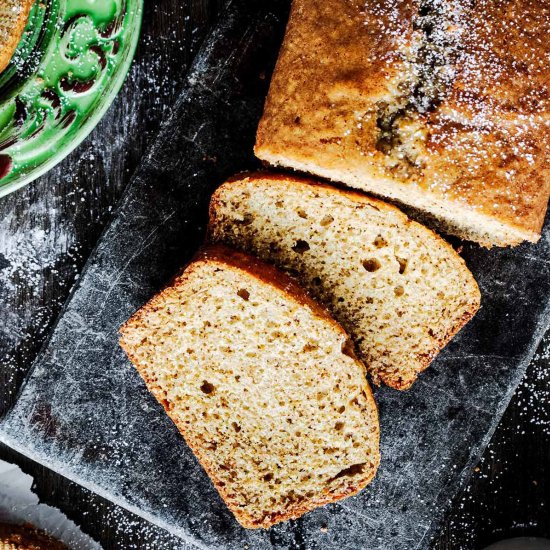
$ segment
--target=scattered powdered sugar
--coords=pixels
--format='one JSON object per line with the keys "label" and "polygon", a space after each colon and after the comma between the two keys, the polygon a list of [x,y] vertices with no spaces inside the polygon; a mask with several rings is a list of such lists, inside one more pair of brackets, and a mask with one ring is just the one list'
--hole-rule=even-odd
{"label": "scattered powdered sugar", "polygon": [[550,42],[545,38],[550,32],[550,7],[547,3],[489,0],[365,0],[361,14],[371,47],[368,60],[375,67],[382,64],[388,85],[386,92],[364,115],[366,121],[375,116],[379,132],[375,148],[364,148],[360,139],[355,140],[360,154],[376,159],[392,177],[418,182],[434,193],[467,203],[472,208],[518,219],[520,225],[528,226],[534,202],[548,200],[542,174],[549,164],[543,152],[550,146]]}
{"label": "scattered powdered sugar", "polygon": [[[70,227],[63,225],[54,229],[47,229],[48,225],[46,218],[62,218],[62,211],[56,206],[47,209],[43,206],[33,205],[29,209],[30,217],[44,216],[44,224],[34,224],[11,217],[0,220],[0,300],[9,299],[26,292],[42,292],[46,273],[55,273],[59,260],[74,253],[76,239]],[[106,529],[112,529],[115,538],[120,537],[126,538],[132,532],[131,541],[124,548],[162,548],[167,550],[184,548],[183,543],[169,536],[161,530],[146,524],[140,519],[121,509],[113,507],[103,514]],[[542,429],[547,433],[550,428],[550,419],[544,405],[548,398],[549,376],[542,362],[533,366],[536,383],[522,386],[518,395],[518,399],[526,418],[536,418],[529,423]],[[147,79],[149,90],[158,92],[154,108],[161,113],[167,110],[170,104],[160,95],[166,91],[168,76],[157,78],[153,74],[169,74],[161,72],[162,59],[156,58],[150,61],[154,64],[150,75]],[[93,166],[94,152],[97,148],[94,143],[90,149],[81,149],[86,153],[81,160]],[[116,157],[111,157],[109,151],[102,151],[106,172],[109,172]],[[95,501],[89,505],[88,513],[96,511],[95,497],[91,494],[90,499]],[[479,476],[485,475],[485,466],[490,460],[486,458],[480,467]],[[539,355],[540,359],[547,359],[550,355],[550,348]],[[40,321],[41,312],[36,310],[31,313]],[[134,68],[132,79],[139,75],[139,70]],[[495,456],[491,447],[486,456]],[[140,111],[136,109],[128,109],[134,115]],[[44,323],[49,319],[44,313]],[[81,200],[75,197],[75,201]]]}
{"label": "scattered powdered sugar", "polygon": [[533,430],[537,432],[537,437],[550,437],[550,408],[548,405],[550,401],[550,337],[546,337],[534,358],[530,368],[529,375],[518,389],[515,400],[519,418],[523,421],[531,425]]}
{"label": "scattered powdered sugar", "polygon": [[0,373],[3,385],[0,400],[0,410],[7,406],[3,399],[15,395],[19,384],[47,331],[65,299],[68,281],[76,277],[78,249],[73,229],[63,219],[59,205],[53,205],[48,201],[37,201],[25,207],[24,203],[29,194],[22,192],[19,197],[24,200],[19,202],[9,198],[4,200],[0,222]]}
{"label": "scattered powdered sugar", "polygon": [[[470,482],[460,496],[455,500],[452,512],[447,519],[445,533],[447,544],[458,545],[462,548],[480,547],[480,536],[496,540],[513,536],[541,535],[547,531],[548,500],[542,487],[547,482],[539,477],[545,470],[543,464],[534,471],[530,471],[527,466],[536,464],[536,460],[528,452],[536,447],[535,442],[540,441],[539,461],[544,461],[549,448],[548,440],[550,435],[550,370],[548,366],[550,359],[550,336],[546,336],[541,344],[525,376],[481,460],[475,468]],[[525,503],[540,510],[541,514],[535,514],[533,510],[523,513]],[[517,517],[510,516],[514,506],[514,496]],[[435,548],[448,548],[442,544]],[[527,444],[522,449],[522,441]],[[512,518],[507,519],[506,513]]]}
{"label": "scattered powdered sugar", "polygon": [[20,220],[16,221],[13,213],[7,218],[0,220],[0,292],[15,292],[23,282],[28,291],[34,292],[38,290],[43,281],[43,277],[45,269],[54,269],[60,255],[66,254],[73,240],[73,236],[61,225],[56,226],[55,230],[43,228],[45,224],[32,223],[32,219],[38,216],[53,219],[59,215],[54,208],[47,213],[41,210],[42,205],[38,203],[30,207],[26,223],[20,223]]}
{"label": "scattered powdered sugar", "polygon": [[[65,300],[102,228],[111,216],[112,210],[147,144],[157,132],[159,123],[170,110],[183,80],[182,60],[188,56],[189,45],[181,38],[189,18],[183,7],[155,8],[168,23],[164,22],[165,32],[161,37],[144,34],[140,43],[141,56],[132,66],[123,91],[95,130],[76,151],[36,183],[0,200],[0,384],[4,381],[4,395],[14,395]],[[195,48],[201,37],[195,30],[189,29]],[[5,404],[0,396],[0,411]]]}

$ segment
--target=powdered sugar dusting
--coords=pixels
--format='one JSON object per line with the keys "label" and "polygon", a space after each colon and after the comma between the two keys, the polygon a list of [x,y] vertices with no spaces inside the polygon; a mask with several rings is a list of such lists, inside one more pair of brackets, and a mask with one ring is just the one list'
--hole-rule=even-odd
{"label": "powdered sugar dusting", "polygon": [[[24,281],[27,289],[32,292],[37,292],[43,281],[43,274],[46,269],[55,269],[56,262],[60,254],[65,254],[75,238],[61,226],[56,226],[55,230],[45,229],[43,224],[29,227],[25,224],[21,224],[14,230],[15,222],[13,212],[11,216],[0,221],[0,259],[2,272],[0,278],[0,283],[4,288],[4,292],[16,292],[19,282]],[[30,207],[29,213],[33,216],[41,216],[56,217],[57,213],[55,207],[46,213],[39,203]]]}
{"label": "powdered sugar dusting", "polygon": [[[542,535],[547,532],[547,494],[545,490],[544,467],[546,453],[548,446],[545,441],[550,436],[550,411],[547,406],[550,399],[550,370],[547,365],[550,358],[550,340],[547,336],[543,341],[529,368],[527,375],[517,391],[501,423],[480,462],[475,468],[470,483],[455,501],[452,513],[446,520],[445,541],[432,547],[436,549],[452,547],[476,548],[485,546],[488,541],[517,536]],[[525,468],[525,458],[531,464],[541,463],[535,472]],[[538,453],[538,459],[528,455],[534,451]],[[539,455],[536,442],[541,442]]]}
{"label": "powdered sugar dusting", "polygon": [[[385,176],[418,184],[436,196],[465,204],[469,207],[503,220],[513,219],[516,225],[532,232],[539,222],[538,205],[548,200],[547,174],[550,167],[546,152],[550,145],[550,5],[532,0],[516,0],[509,2],[494,0],[390,0],[378,2],[368,0],[362,13],[366,30],[378,32],[368,61],[386,67],[387,93],[364,115],[352,121],[361,125],[375,114],[379,133],[375,148],[363,148],[361,139],[354,139],[360,155],[373,158],[373,166],[379,165]],[[349,131],[350,141],[361,132]]]}

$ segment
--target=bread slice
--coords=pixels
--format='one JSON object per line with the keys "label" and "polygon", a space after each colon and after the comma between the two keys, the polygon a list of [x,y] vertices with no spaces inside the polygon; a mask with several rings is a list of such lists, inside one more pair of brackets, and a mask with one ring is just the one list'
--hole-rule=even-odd
{"label": "bread slice", "polygon": [[489,246],[515,245],[524,240],[538,241],[550,193],[550,12],[548,3],[534,0],[487,0],[481,3],[461,0],[401,0],[294,0],[287,30],[257,135],[256,155],[271,165],[291,168],[347,184],[352,187],[407,204],[434,217],[447,232]]}
{"label": "bread slice", "polygon": [[0,3],[0,73],[4,71],[12,57],[21,39],[34,0],[2,0]]}
{"label": "bread slice", "polygon": [[217,489],[240,523],[247,528],[267,528],[280,521],[297,517],[314,508],[354,494],[366,486],[374,476],[379,463],[379,426],[376,406],[366,379],[365,367],[354,355],[348,337],[342,328],[298,286],[283,274],[247,255],[218,246],[206,249],[179,277],[131,318],[121,330],[121,344],[154,395],[162,404],[209,475]]}
{"label": "bread slice", "polygon": [[396,389],[407,389],[461,327],[469,321],[479,308],[480,296],[477,284],[460,256],[441,238],[423,226],[410,220],[397,208],[355,192],[349,192],[295,177],[260,173],[235,179],[221,186],[213,196],[210,209],[210,238],[253,253],[296,275],[311,294],[323,302],[354,339],[360,355],[376,383],[382,382]]}

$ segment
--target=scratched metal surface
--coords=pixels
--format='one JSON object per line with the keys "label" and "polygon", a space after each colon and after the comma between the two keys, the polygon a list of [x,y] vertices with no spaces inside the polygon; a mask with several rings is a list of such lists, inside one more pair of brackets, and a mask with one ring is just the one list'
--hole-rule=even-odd
{"label": "scratched metal surface", "polygon": [[383,388],[375,392],[381,411],[383,464],[375,481],[364,493],[265,532],[244,531],[232,518],[187,447],[119,349],[116,335],[119,325],[156,290],[192,255],[202,237],[209,195],[218,183],[235,170],[255,167],[250,150],[266,87],[265,72],[271,68],[284,23],[287,2],[261,6],[234,0],[216,32],[195,63],[184,91],[157,141],[128,188],[112,224],[102,238],[17,403],[0,426],[0,439],[36,460],[175,533],[191,545],[206,548],[360,548],[399,549],[424,548],[443,511],[479,457],[520,380],[549,319],[548,293],[550,289],[549,234],[547,228],[539,245],[490,251],[467,245],[463,253],[483,289],[483,307],[476,319],[456,338],[410,392],[400,393]]}

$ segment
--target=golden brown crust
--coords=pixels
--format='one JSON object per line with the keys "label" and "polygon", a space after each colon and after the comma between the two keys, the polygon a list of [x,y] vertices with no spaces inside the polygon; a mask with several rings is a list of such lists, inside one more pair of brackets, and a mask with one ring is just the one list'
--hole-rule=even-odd
{"label": "golden brown crust", "polygon": [[332,324],[334,328],[342,333],[346,334],[343,328],[335,321],[327,310],[309,296],[305,290],[293,279],[285,273],[253,256],[220,244],[208,244],[201,248],[184,268],[180,274],[171,279],[164,289],[133,315],[121,328],[121,334],[132,325],[141,321],[148,311],[160,304],[164,293],[170,292],[173,286],[182,284],[188,277],[190,272],[201,262],[215,262],[232,266],[247,272],[257,278],[281,291],[301,305],[310,308],[317,317]]}
{"label": "golden brown crust", "polygon": [[[173,291],[173,287],[183,284],[201,262],[215,263],[243,271],[282,292],[288,297],[296,301],[302,306],[310,308],[319,319],[330,324],[343,335],[347,337],[346,333],[324,308],[311,299],[303,289],[289,277],[275,268],[251,256],[222,245],[208,245],[201,249],[181,274],[174,279],[172,283],[152,299],[129,319],[120,329],[120,344],[154,396],[164,408],[184,438],[189,447],[209,476],[218,492],[241,525],[246,528],[268,528],[277,523],[298,517],[315,508],[355,494],[365,487],[373,479],[380,461],[380,455],[373,456],[375,464],[369,475],[342,493],[319,495],[280,512],[274,512],[260,521],[254,518],[238,507],[236,500],[232,498],[206,453],[202,451],[200,442],[193,436],[193,432],[172,413],[173,405],[166,400],[164,391],[157,380],[148,376],[147,366],[142,364],[139,358],[125,340],[125,335],[135,327],[143,324],[144,317],[151,311],[155,311],[160,306],[164,295]],[[377,408],[372,391],[365,377],[364,389],[372,411],[377,414]],[[352,343],[348,340],[347,354],[354,358],[366,375],[365,366],[355,356]],[[379,442],[379,425],[376,425],[376,437]]]}
{"label": "golden brown crust", "polygon": [[67,550],[67,547],[59,541],[53,538],[29,524],[20,525],[6,524],[0,524],[0,550]]}
{"label": "golden brown crust", "polygon": [[[0,8],[0,74],[4,71],[9,63],[20,41],[28,19],[34,0],[10,0],[5,7]],[[6,10],[4,14],[2,10]]]}
{"label": "golden brown crust", "polygon": [[478,235],[446,225],[456,233],[487,245],[516,245],[522,240],[538,240],[550,193],[550,64],[550,6],[535,0],[471,0],[446,2],[465,11],[456,23],[460,38],[459,51],[451,67],[455,75],[444,100],[422,113],[407,115],[423,134],[416,146],[421,152],[418,160],[390,162],[380,146],[380,114],[386,101],[392,106],[399,104],[413,54],[412,42],[417,34],[414,21],[422,0],[398,2],[371,0],[294,0],[289,24],[258,132],[255,154],[267,162],[309,172],[408,203],[443,218],[441,207],[460,207],[464,217],[482,217],[481,221],[504,224],[502,234]]}
{"label": "golden brown crust", "polygon": [[473,318],[479,309],[481,301],[481,295],[477,283],[468,268],[464,260],[449,243],[436,233],[421,224],[410,219],[396,207],[380,200],[352,190],[341,189],[310,178],[271,172],[253,172],[240,174],[231,178],[215,191],[210,202],[209,215],[209,230],[216,225],[216,220],[222,196],[227,188],[232,188],[240,184],[244,185],[248,182],[262,181],[279,182],[289,186],[308,185],[346,198],[356,202],[370,205],[381,211],[390,212],[399,219],[403,225],[408,225],[424,233],[426,237],[434,241],[434,246],[445,250],[448,254],[456,259],[461,273],[461,277],[464,281],[472,298],[471,306],[444,337],[438,340],[429,354],[425,354],[419,357],[421,368],[414,373],[414,377],[403,379],[396,379],[382,371],[374,381],[378,386],[380,381],[392,388],[399,390],[405,390],[411,387],[421,372],[428,368],[437,355],[468,322]]}

